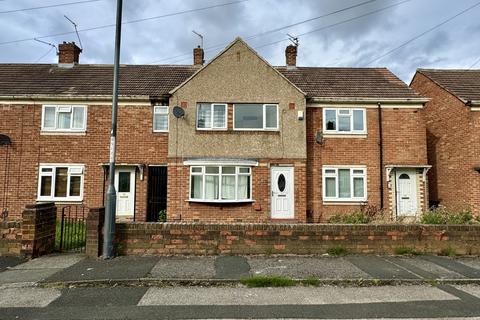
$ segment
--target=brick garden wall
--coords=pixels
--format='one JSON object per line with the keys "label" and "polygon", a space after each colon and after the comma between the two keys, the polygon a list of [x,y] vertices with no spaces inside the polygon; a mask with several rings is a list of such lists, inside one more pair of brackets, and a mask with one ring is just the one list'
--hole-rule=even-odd
{"label": "brick garden wall", "polygon": [[230,255],[269,254],[323,254],[330,248],[341,245],[350,253],[381,254],[391,254],[399,247],[408,247],[420,252],[435,254],[446,248],[453,248],[457,254],[480,254],[480,225],[466,226],[402,225],[342,225],[320,224],[198,224],[176,223],[116,223],[116,241],[118,253],[124,255],[156,254],[161,255],[210,255],[219,254]]}
{"label": "brick garden wall", "polygon": [[20,253],[22,236],[21,223],[14,221],[0,223],[0,256],[18,256]]}

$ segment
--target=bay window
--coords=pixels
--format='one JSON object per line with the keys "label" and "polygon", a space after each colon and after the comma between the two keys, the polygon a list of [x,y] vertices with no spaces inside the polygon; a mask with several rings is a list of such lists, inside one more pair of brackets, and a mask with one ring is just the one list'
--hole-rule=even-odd
{"label": "bay window", "polygon": [[234,104],[234,130],[278,130],[278,124],[279,120],[278,111],[278,104]]}
{"label": "bay window", "polygon": [[38,200],[53,201],[81,201],[83,198],[83,173],[84,169],[83,165],[43,165],[39,167]]}
{"label": "bay window", "polygon": [[366,168],[358,167],[348,168],[350,167],[323,167],[323,197],[324,201],[366,201],[367,197]]}
{"label": "bay window", "polygon": [[366,134],[366,113],[365,109],[339,108],[323,108],[323,129],[324,133],[351,134]]}
{"label": "bay window", "polygon": [[197,130],[225,130],[227,127],[227,104],[209,103],[199,103],[197,106]]}
{"label": "bay window", "polygon": [[86,130],[87,106],[74,105],[44,105],[42,109],[42,123],[41,127],[42,131],[75,132],[83,132]]}
{"label": "bay window", "polygon": [[190,200],[209,202],[239,202],[251,200],[251,168],[239,166],[212,166],[192,166],[190,170]]}

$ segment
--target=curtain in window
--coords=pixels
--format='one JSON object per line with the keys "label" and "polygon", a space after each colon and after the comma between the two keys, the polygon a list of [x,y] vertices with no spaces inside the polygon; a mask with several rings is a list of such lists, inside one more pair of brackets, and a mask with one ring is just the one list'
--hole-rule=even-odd
{"label": "curtain in window", "polygon": [[198,128],[211,128],[211,106],[208,104],[200,104],[198,107]]}
{"label": "curtain in window", "polygon": [[338,130],[341,131],[349,131],[351,130],[350,123],[350,116],[339,115],[338,118]]}
{"label": "curtain in window", "polygon": [[250,180],[250,176],[246,176],[240,175],[238,177],[238,181],[237,198],[240,200],[248,199],[249,197]]}
{"label": "curtain in window", "polygon": [[82,129],[84,126],[84,109],[83,107],[79,108],[80,107],[77,107],[73,108],[73,128],[76,129]]}
{"label": "curtain in window", "polygon": [[234,200],[235,198],[235,176],[222,176],[222,199],[230,200]]}
{"label": "curtain in window", "polygon": [[223,105],[214,105],[213,108],[213,127],[217,128],[221,128],[225,127],[225,111],[226,113],[225,106]]}
{"label": "curtain in window", "polygon": [[67,195],[67,188],[68,172],[68,168],[61,167],[58,168],[56,168],[55,179],[55,197],[66,197]]}
{"label": "curtain in window", "polygon": [[203,176],[199,175],[192,175],[191,188],[191,198],[194,199],[199,199],[203,198]]}
{"label": "curtain in window", "polygon": [[350,170],[348,169],[339,169],[338,172],[338,176],[339,182],[338,180],[339,188],[339,197],[342,198],[349,198],[351,197],[350,184]]}
{"label": "curtain in window", "polygon": [[360,177],[355,177],[353,180],[354,187],[353,185],[354,193],[354,197],[364,197],[364,178]]}
{"label": "curtain in window", "polygon": [[58,115],[58,128],[61,129],[70,129],[71,115],[71,113],[69,112],[59,112]]}
{"label": "curtain in window", "polygon": [[325,193],[326,197],[336,197],[336,178],[332,177],[326,177],[325,180]]}
{"label": "curtain in window", "polygon": [[219,199],[219,178],[218,176],[214,176],[206,175],[205,178],[205,199]]}
{"label": "curtain in window", "polygon": [[41,176],[40,197],[41,196],[45,196],[50,197],[51,195],[51,191],[52,177],[50,176]]}
{"label": "curtain in window", "polygon": [[44,127],[47,128],[55,128],[55,116],[56,108],[54,107],[45,107],[44,110]]}
{"label": "curtain in window", "polygon": [[326,130],[336,130],[336,111],[334,110],[326,110],[325,112]]}
{"label": "curtain in window", "polygon": [[168,114],[164,114],[156,113],[154,116],[154,130],[168,130]]}
{"label": "curtain in window", "polygon": [[69,196],[72,197],[76,196],[80,196],[81,177],[79,176],[71,176],[70,179],[70,183]]}
{"label": "curtain in window", "polygon": [[361,110],[354,110],[353,113],[353,130],[357,130],[361,131],[364,130],[363,111]]}

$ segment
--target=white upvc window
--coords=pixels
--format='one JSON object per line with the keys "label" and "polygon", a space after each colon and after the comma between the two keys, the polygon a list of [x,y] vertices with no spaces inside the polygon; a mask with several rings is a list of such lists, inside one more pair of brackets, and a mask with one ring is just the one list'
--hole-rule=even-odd
{"label": "white upvc window", "polygon": [[41,201],[83,201],[84,165],[57,164],[53,165],[49,164],[39,166],[38,193],[37,199]]}
{"label": "white upvc window", "polygon": [[278,104],[234,104],[233,123],[234,130],[268,131],[269,130],[274,131],[279,129],[279,119]]}
{"label": "white upvc window", "polygon": [[169,128],[169,107],[167,106],[154,106],[153,125],[153,132],[168,132]]}
{"label": "white upvc window", "polygon": [[42,131],[63,132],[83,132],[86,130],[87,112],[87,107],[83,105],[43,105],[42,110],[42,122],[41,129]]}
{"label": "white upvc window", "polygon": [[197,106],[197,130],[227,130],[227,104],[215,103],[198,103]]}
{"label": "white upvc window", "polygon": [[323,132],[329,134],[329,133],[336,134],[367,134],[366,125],[366,109],[358,108],[323,108]]}
{"label": "white upvc window", "polygon": [[367,200],[367,184],[366,167],[340,167],[324,166],[322,171],[323,173],[323,201],[353,201],[362,202]]}
{"label": "white upvc window", "polygon": [[252,180],[251,177],[251,167],[237,166],[210,166],[192,166],[190,170],[190,200],[204,202],[246,202],[251,201]]}

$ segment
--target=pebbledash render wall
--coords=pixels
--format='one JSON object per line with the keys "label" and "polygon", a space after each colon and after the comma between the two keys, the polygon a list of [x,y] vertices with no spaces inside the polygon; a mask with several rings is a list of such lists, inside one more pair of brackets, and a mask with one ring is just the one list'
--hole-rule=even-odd
{"label": "pebbledash render wall", "polygon": [[423,111],[426,120],[428,149],[428,161],[433,166],[429,173],[430,189],[430,199],[454,210],[469,209],[480,214],[480,174],[474,169],[480,167],[480,111],[473,110],[458,98],[438,85],[420,72],[417,72],[411,84],[412,88],[421,94],[431,99],[426,105]]}
{"label": "pebbledash render wall", "polygon": [[[170,115],[170,129],[168,149],[168,190],[167,217],[168,221],[235,222],[258,222],[270,220],[270,169],[274,166],[292,166],[294,170],[295,196],[295,215],[293,221],[306,222],[306,131],[305,120],[298,120],[298,111],[306,111],[306,102],[304,94],[241,41],[236,41],[183,85],[172,91],[169,104],[184,107],[185,117],[178,120]],[[258,166],[252,166],[252,203],[236,204],[219,204],[192,202],[188,201],[190,180],[189,166],[184,165],[185,160],[198,158],[209,159],[213,162],[217,159],[253,159],[258,161]],[[235,103],[278,103],[279,131],[239,131],[233,129],[233,109]],[[196,129],[196,119],[197,103],[226,103],[228,110],[227,130],[203,131]]]}
{"label": "pebbledash render wall", "polygon": [[[39,164],[85,164],[84,177],[83,204],[89,207],[103,206],[104,171],[101,164],[108,163],[111,116],[111,107],[109,103],[79,101],[75,102],[61,101],[30,101],[28,102],[0,102],[0,132],[9,136],[12,141],[12,146],[0,148],[0,177],[6,177],[5,183],[0,183],[0,193],[8,211],[10,220],[20,218],[22,211],[26,204],[35,203],[37,198]],[[117,142],[117,164],[145,164],[143,181],[137,169],[136,178],[135,219],[144,222],[147,208],[148,165],[167,165],[167,155],[168,133],[152,133],[153,108],[149,101],[145,103],[126,104],[121,102],[119,108]],[[41,133],[41,120],[42,104],[70,104],[87,105],[87,128],[85,133],[65,134]],[[78,202],[56,203],[60,207],[64,205],[78,205]]]}
{"label": "pebbledash render wall", "polygon": [[[326,222],[332,215],[357,211],[364,205],[369,205],[380,208],[380,153],[379,116],[377,104],[359,104],[351,105],[324,103],[307,104],[307,214],[312,222]],[[428,208],[428,182],[423,176],[423,166],[427,166],[426,141],[426,130],[424,120],[424,116],[421,112],[422,104],[416,104],[396,105],[386,104],[381,107],[383,142],[384,209],[395,218],[395,180],[393,170],[387,179],[386,166],[407,167],[417,167],[417,196],[418,214]],[[322,169],[324,165],[333,166],[364,165],[367,170],[367,203],[357,203],[323,202],[322,195]],[[324,134],[322,143],[317,143],[316,138],[317,132],[322,132],[323,107],[361,107],[366,108],[366,135],[351,135],[345,136]]]}

